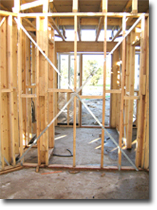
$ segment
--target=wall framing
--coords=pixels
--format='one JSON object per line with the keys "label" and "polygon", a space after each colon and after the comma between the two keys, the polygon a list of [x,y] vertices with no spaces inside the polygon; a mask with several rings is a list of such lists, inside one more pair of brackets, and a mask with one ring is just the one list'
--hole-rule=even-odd
{"label": "wall framing", "polygon": [[[14,13],[8,12],[0,11],[0,15],[1,27],[0,25],[1,51],[6,52],[1,57],[0,62],[0,66],[3,71],[0,71],[0,114],[1,118],[0,123],[0,137],[2,170],[5,170],[6,165],[17,166],[16,156],[20,155],[20,161],[22,165],[25,165],[23,156],[27,145],[33,132],[36,132],[36,139],[38,154],[38,163],[33,165],[40,167],[43,165],[49,166],[49,158],[54,148],[55,118],[58,113],[57,107],[54,102],[57,101],[57,93],[65,91],[68,95],[67,100],[74,100],[73,121],[73,168],[77,168],[76,163],[76,134],[77,130],[76,121],[76,100],[83,97],[79,90],[79,98],[76,93],[71,99],[70,92],[77,93],[77,53],[84,48],[82,43],[77,41],[78,23],[78,18],[90,16],[86,13],[78,12],[78,0],[73,0],[73,11],[70,13],[48,13],[48,1],[44,1],[43,8],[43,13],[20,13],[20,1],[14,5]],[[137,12],[137,1],[132,1],[133,8],[132,13],[115,13],[107,12],[108,0],[102,0],[102,12],[94,13],[91,15],[98,17],[103,18],[104,26],[104,43],[94,43],[90,50],[96,51],[97,45],[104,54],[103,95],[100,97],[103,99],[102,116],[102,125],[104,128],[105,116],[105,94],[111,92],[111,127],[116,127],[119,132],[119,142],[118,165],[117,169],[121,170],[121,154],[122,140],[125,134],[127,147],[130,148],[132,124],[131,120],[132,116],[133,100],[138,100],[138,121],[137,126],[138,132],[137,137],[136,168],[149,169],[149,18],[148,14],[142,14]],[[74,54],[74,90],[69,89],[65,90],[57,89],[57,69],[53,64],[57,65],[57,52],[63,52],[68,51],[73,47]],[[65,42],[62,46],[54,42],[54,28],[48,29],[48,22],[51,17],[70,17],[74,18],[74,43],[70,42],[69,49],[65,47],[69,44]],[[140,47],[141,47],[140,56],[140,79],[139,96],[134,96],[133,82],[134,72],[130,70],[134,68],[134,61],[132,58],[135,54],[135,47],[133,44],[135,37],[135,26],[141,22]],[[116,44],[106,42],[107,22],[109,17],[113,17],[122,20],[123,42]],[[36,19],[36,44],[40,47],[41,51],[36,46],[30,38],[25,34],[20,26],[23,19],[28,17]],[[112,81],[111,90],[106,90],[106,62],[108,48],[112,57]],[[104,138],[105,132],[102,128],[101,143],[101,152],[100,169],[105,169],[103,162],[104,154]],[[126,28],[126,18],[139,18],[137,23],[130,28],[130,34],[125,32]],[[36,107],[36,124],[32,124],[30,112],[32,108],[28,105],[33,100]],[[119,85],[117,85],[117,76],[120,69],[116,64],[122,57],[122,71],[120,75]],[[117,107],[113,106],[116,100],[118,101]],[[17,65],[15,60],[17,57]]]}

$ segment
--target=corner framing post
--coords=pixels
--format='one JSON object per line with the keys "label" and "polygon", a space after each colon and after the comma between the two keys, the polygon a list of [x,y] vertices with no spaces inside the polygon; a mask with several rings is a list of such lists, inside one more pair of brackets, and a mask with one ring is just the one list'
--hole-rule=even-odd
{"label": "corner framing post", "polygon": [[[119,132],[120,130],[119,137],[119,146],[121,149],[122,145],[123,130],[124,128],[123,117],[124,101],[124,88],[125,70],[126,66],[125,53],[125,48],[126,42],[125,44],[126,39],[124,39],[122,43],[122,69],[121,86],[121,98],[120,115],[120,121]],[[126,17],[124,14],[122,21],[122,27],[123,33],[123,37],[125,36],[126,24]],[[120,171],[121,165],[121,151],[122,150],[118,149],[118,167]]]}
{"label": "corner framing post", "polygon": [[[74,19],[74,90],[76,93],[77,87],[77,17],[75,14]],[[73,167],[77,166],[76,165],[76,105],[77,99],[75,95],[74,99],[74,103],[73,116]],[[73,0],[73,12],[77,12],[78,8],[78,0]]]}
{"label": "corner framing post", "polygon": [[[102,11],[104,14],[104,60],[103,77],[103,98],[102,115],[102,124],[105,128],[105,105],[106,89],[106,58],[107,42],[107,38],[106,40],[107,34],[107,14],[106,14],[107,12],[108,0],[102,0]],[[104,162],[104,141],[105,133],[104,129],[102,129],[101,142],[101,168],[103,168]]]}

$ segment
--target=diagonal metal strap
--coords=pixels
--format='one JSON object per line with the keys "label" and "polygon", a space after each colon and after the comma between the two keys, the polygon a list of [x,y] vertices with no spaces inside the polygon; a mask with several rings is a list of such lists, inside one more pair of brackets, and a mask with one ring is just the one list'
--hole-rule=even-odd
{"label": "diagonal metal strap", "polygon": [[77,93],[74,94],[77,96],[77,97],[85,107],[87,110],[96,121],[101,127],[103,130],[104,128],[104,130],[111,139],[114,144],[119,148],[117,149],[120,149],[122,153],[130,163],[136,170],[137,171],[139,170],[137,168],[131,160],[119,146],[115,140],[110,134],[104,127],[100,122],[95,116],[93,113],[83,101]]}

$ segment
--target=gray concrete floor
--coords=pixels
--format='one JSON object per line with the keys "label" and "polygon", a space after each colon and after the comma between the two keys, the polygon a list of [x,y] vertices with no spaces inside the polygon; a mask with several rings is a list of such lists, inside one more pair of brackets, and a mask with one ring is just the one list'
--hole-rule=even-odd
{"label": "gray concrete floor", "polygon": [[[101,134],[101,129],[95,128],[77,128],[76,133],[76,165],[99,166],[100,166],[101,154],[101,139],[98,134]],[[55,132],[56,130],[55,141],[55,147],[53,153],[61,155],[69,155],[68,148],[73,154],[73,128],[70,128],[56,127]],[[107,135],[105,135],[104,152],[104,166],[117,166],[118,160],[118,151],[117,147],[110,138],[109,140]],[[49,164],[55,164],[72,165],[73,163],[73,157],[65,157],[51,156],[50,161],[49,159]],[[25,158],[25,162],[32,163],[37,163],[37,149],[31,149],[27,154]],[[122,147],[124,151],[132,161],[134,163],[136,162],[135,161],[136,144],[133,144],[131,150],[128,150],[124,147]],[[115,129],[107,129],[107,130],[115,140],[118,144],[119,139],[119,135]],[[131,165],[127,159],[122,154],[122,166],[131,166]],[[137,130],[133,129],[133,143],[134,143],[134,139],[136,139],[136,131]]]}
{"label": "gray concrete floor", "polygon": [[24,169],[10,173],[6,174],[0,176],[0,198],[3,199],[149,199],[149,173],[142,171],[137,172],[135,171],[116,171],[112,172],[108,171],[76,171],[76,172],[68,170],[53,170],[42,168],[37,174],[34,168]]}

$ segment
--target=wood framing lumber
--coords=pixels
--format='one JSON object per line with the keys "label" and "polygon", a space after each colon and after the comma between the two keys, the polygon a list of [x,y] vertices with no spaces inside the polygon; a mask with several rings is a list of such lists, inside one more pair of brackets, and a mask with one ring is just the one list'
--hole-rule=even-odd
{"label": "wood framing lumber", "polygon": [[[107,17],[105,14],[104,19],[104,56],[103,71],[103,98],[102,113],[102,125],[105,126],[105,107],[106,91],[106,52],[107,46],[106,48],[107,41],[106,43],[107,39]],[[105,133],[104,129],[102,129],[101,144],[101,167],[103,167],[104,163],[104,141]],[[106,3],[106,5],[108,1],[107,0],[103,0],[103,5],[104,7],[104,3]],[[103,7],[103,9],[106,11],[108,9]]]}
{"label": "wood framing lumber", "polygon": [[138,0],[132,0],[132,13],[136,14],[138,11]]}
{"label": "wood framing lumber", "polygon": [[137,167],[141,166],[142,156],[143,141],[144,125],[144,117],[143,112],[144,114],[145,97],[142,93],[143,83],[143,75],[147,74],[146,73],[146,58],[145,60],[146,53],[146,48],[145,37],[146,33],[145,28],[145,16],[143,15],[141,23],[141,43],[140,60],[140,70],[139,87],[139,95],[140,99],[139,103],[138,120],[137,140],[136,157],[136,158],[135,162]]}
{"label": "wood framing lumber", "polygon": [[8,71],[9,87],[11,91],[9,95],[9,103],[10,121],[10,152],[13,165],[15,165],[15,137],[14,132],[15,128],[14,123],[14,115],[13,98],[13,59],[12,61],[13,55],[13,51],[12,46],[13,48],[12,37],[13,39],[12,32],[12,16],[8,16],[7,21],[7,53],[8,67]]}
{"label": "wood framing lumber", "polygon": [[111,95],[110,110],[110,125],[112,128],[116,128],[116,106],[115,106],[117,99],[117,95],[113,93],[122,93],[120,89],[116,90],[113,89],[117,89],[117,73],[119,66],[117,66],[117,62],[119,61],[119,54],[118,50],[119,49],[115,50],[112,56],[112,60],[111,77],[111,90],[106,90],[106,93],[112,93]]}
{"label": "wood framing lumber", "polygon": [[100,34],[100,32],[102,28],[103,21],[103,17],[100,17],[98,27],[97,28],[96,37],[95,41],[97,42]]}
{"label": "wood framing lumber", "polygon": [[[122,143],[123,131],[123,117],[124,101],[124,74],[126,66],[126,59],[125,54],[126,48],[125,50],[126,45],[125,40],[124,36],[125,38],[126,22],[126,18],[124,15],[122,22],[123,37],[124,39],[122,43],[122,70],[121,87],[121,97],[120,114],[120,125],[119,142],[119,147],[120,149],[122,147]],[[118,152],[118,165],[120,171],[121,165],[121,150],[119,149]]]}
{"label": "wood framing lumber", "polygon": [[[52,21],[52,23],[55,30],[56,30],[59,36],[62,38],[63,41],[66,41],[65,36],[63,36],[63,34],[61,32],[58,27],[53,18],[50,19]],[[50,25],[51,25],[51,24]],[[52,26],[51,26],[52,27]]]}
{"label": "wood framing lumber", "polygon": [[73,9],[72,9],[75,14],[78,10],[78,0],[73,0]]}
{"label": "wood framing lumber", "polygon": [[2,170],[0,170],[0,175],[12,172],[23,169],[23,166],[19,165],[15,165],[17,166],[10,166],[6,167]]}
{"label": "wood framing lumber", "polygon": [[[18,23],[18,50],[17,52],[18,60],[17,68],[18,70],[18,87],[17,85],[18,89],[18,102],[19,118],[19,128],[20,144],[20,154],[22,157],[23,151],[23,121],[22,117],[23,119],[22,112],[22,100],[21,96],[22,90],[22,56],[21,58],[22,52],[22,31],[19,25]],[[22,21],[22,20],[18,15],[18,22],[19,23],[23,22]]]}
{"label": "wood framing lumber", "polygon": [[[20,6],[20,10],[22,11],[32,8],[37,7],[43,5],[43,0],[37,0],[39,1],[35,1],[23,4]],[[53,0],[50,0],[50,2],[53,2]],[[45,1],[46,0],[44,0],[44,1]]]}
{"label": "wood framing lumber", "polygon": [[145,111],[146,115],[145,120],[145,136],[144,134],[145,141],[143,149],[144,150],[143,153],[143,162],[142,166],[144,169],[148,169],[149,167],[149,16],[146,21],[147,28],[146,45],[147,49],[146,60],[146,77],[147,75],[146,82],[146,103],[145,108],[146,106]]}
{"label": "wood framing lumber", "polygon": [[[131,96],[134,96],[134,85],[135,69],[135,47],[130,44],[130,65],[129,82],[129,96],[125,96],[127,97],[125,98],[130,97],[128,98],[131,99]],[[133,100],[130,100],[129,99],[128,107],[128,117],[127,134],[127,139],[126,143],[127,145],[127,149],[131,149],[132,137],[132,133],[133,117]],[[132,42],[135,38],[135,30],[133,30],[130,35],[130,43],[132,43]],[[133,98],[135,97],[132,97]]]}
{"label": "wood framing lumber", "polygon": [[128,12],[130,8],[131,11],[132,1],[133,0],[128,0],[123,10],[123,12]]}
{"label": "wood framing lumber", "polygon": [[10,12],[2,10],[0,10],[0,15],[3,16],[7,16],[11,15],[17,17],[17,13]]}
{"label": "wood framing lumber", "polygon": [[[77,89],[77,16],[74,16],[74,91],[78,90]],[[75,95],[74,100],[73,116],[73,167],[77,166],[76,165],[76,100],[77,100]],[[77,4],[76,3],[77,0],[73,0],[73,3]],[[73,11],[77,8],[75,7],[74,6]]]}
{"label": "wood framing lumber", "polygon": [[[77,52],[103,52],[103,42],[92,42],[80,41],[82,42],[78,42]],[[55,42],[56,50],[58,53],[61,52],[73,52],[74,50],[74,43],[70,41],[65,41],[67,42],[62,42],[62,44],[59,43],[61,42]],[[116,43],[107,42],[107,52],[110,52],[113,48],[114,46],[115,48]]]}
{"label": "wood framing lumber", "polygon": [[[53,91],[54,87],[55,77],[55,72],[51,65],[49,65],[48,74],[48,91],[49,95],[48,93],[49,107],[48,105],[49,110],[48,119],[49,117],[48,122],[50,122],[52,118],[53,119],[55,115],[54,112],[54,106],[55,102],[54,98],[55,94],[54,92],[49,92],[50,87]],[[54,122],[50,127],[48,132],[49,138],[49,148],[54,148],[54,141],[55,129]],[[54,64],[55,58],[55,43],[49,43],[48,52],[50,60],[54,61],[53,62]],[[51,28],[50,32],[49,32],[52,37],[54,37],[54,30],[55,29]]]}
{"label": "wood framing lumber", "polygon": [[[45,17],[74,17],[76,15],[78,17],[100,17],[104,15],[104,13],[102,12],[92,12],[94,13],[88,12],[78,12],[74,13],[76,12],[71,13],[73,12],[68,13],[70,12],[62,13],[51,13],[49,12],[48,14],[40,13],[21,13],[19,14],[21,18],[26,17],[33,18],[42,17],[40,18]],[[106,13],[107,17],[122,18],[124,16],[129,17],[138,18],[144,13],[131,14],[133,13],[125,13],[125,14],[121,12],[108,12]],[[145,17],[148,17],[149,14],[145,14]],[[0,10],[0,15],[1,13],[3,14],[2,10]],[[5,14],[7,15],[10,14],[6,12]],[[17,15],[15,12],[13,15]]]}

